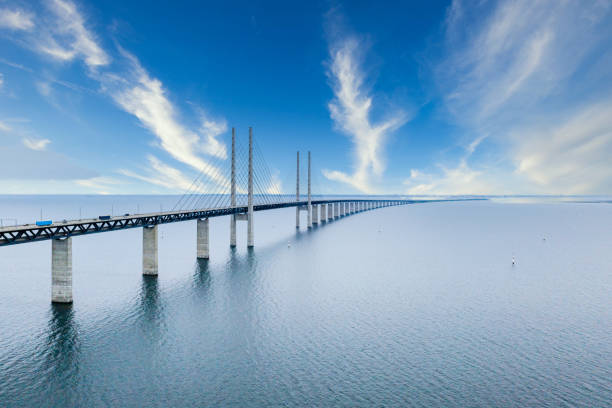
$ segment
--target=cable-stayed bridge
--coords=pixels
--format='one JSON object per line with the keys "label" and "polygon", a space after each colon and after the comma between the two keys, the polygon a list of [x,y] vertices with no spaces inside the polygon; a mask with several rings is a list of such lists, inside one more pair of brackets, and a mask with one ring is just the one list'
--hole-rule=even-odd
{"label": "cable-stayed bridge", "polygon": [[248,147],[242,149],[236,145],[235,129],[232,129],[231,159],[229,169],[221,153],[218,161],[207,163],[171,210],[142,214],[104,215],[94,218],[54,222],[50,220],[17,226],[0,227],[0,246],[14,245],[43,240],[52,240],[52,302],[72,303],[72,237],[89,234],[136,228],[143,228],[143,275],[158,275],[158,225],[191,220],[196,220],[197,258],[209,259],[209,217],[229,216],[230,246],[236,246],[236,221],[247,221],[247,247],[253,247],[255,242],[254,225],[254,212],[290,207],[296,207],[296,228],[300,227],[300,212],[306,212],[308,229],[321,222],[329,222],[351,214],[383,207],[416,203],[430,200],[383,199],[358,197],[354,198],[320,197],[314,200],[311,191],[311,157],[308,151],[307,196],[300,195],[300,156],[297,152],[296,181],[296,196],[282,194],[269,169],[261,151],[254,140],[252,128],[249,128]]}

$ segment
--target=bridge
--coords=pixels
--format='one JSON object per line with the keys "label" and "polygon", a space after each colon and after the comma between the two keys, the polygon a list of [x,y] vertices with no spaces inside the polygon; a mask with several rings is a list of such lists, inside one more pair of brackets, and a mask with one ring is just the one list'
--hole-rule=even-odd
{"label": "bridge", "polygon": [[[196,220],[197,259],[209,259],[209,217],[230,216],[230,246],[236,247],[236,221],[247,221],[247,247],[254,247],[254,212],[291,207],[296,207],[296,228],[300,228],[300,212],[305,211],[307,215],[307,227],[312,228],[314,224],[328,222],[353,214],[383,207],[418,203],[432,200],[412,200],[365,198],[346,198],[312,199],[311,188],[311,157],[308,151],[308,189],[306,199],[300,196],[300,174],[299,151],[297,155],[296,194],[295,200],[290,200],[278,191],[263,188],[269,180],[269,172],[264,165],[260,175],[254,171],[254,155],[253,132],[249,127],[248,160],[245,189],[237,182],[235,129],[232,129],[231,167],[228,183],[224,180],[223,173],[216,169],[203,169],[186,193],[181,196],[173,210],[141,214],[127,214],[120,216],[101,216],[97,218],[74,220],[65,220],[44,225],[39,223],[16,226],[0,227],[0,246],[16,245],[45,240],[51,240],[52,269],[51,273],[52,285],[51,301],[58,303],[72,303],[72,238],[81,235],[114,231],[132,228],[143,228],[142,274],[147,275],[158,275],[158,225],[192,220]],[[202,180],[206,178],[215,179],[222,188],[208,194]],[[258,192],[253,191],[255,186],[259,188]],[[229,194],[223,190],[228,186]],[[247,200],[238,204],[239,199]]]}

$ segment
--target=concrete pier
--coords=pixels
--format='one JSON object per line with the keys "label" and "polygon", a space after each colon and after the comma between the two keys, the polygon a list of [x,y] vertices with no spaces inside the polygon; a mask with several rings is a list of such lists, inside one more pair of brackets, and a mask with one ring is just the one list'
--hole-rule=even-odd
{"label": "concrete pier", "polygon": [[319,209],[317,205],[313,205],[312,208],[312,223],[314,224],[318,224],[319,222]]}
{"label": "concrete pier", "polygon": [[331,204],[327,204],[327,220],[328,222],[334,218],[333,213],[333,203],[329,203]]}
{"label": "concrete pier", "polygon": [[52,302],[57,303],[73,303],[72,286],[72,242],[70,237],[63,239],[52,239],[52,246]]}
{"label": "concrete pier", "polygon": [[203,219],[197,219],[197,259],[209,259],[209,218]]}
{"label": "concrete pier", "polygon": [[158,275],[158,225],[153,226],[147,226],[143,227],[143,275]]}
{"label": "concrete pier", "polygon": [[326,222],[327,220],[327,208],[326,210],[327,204],[321,204],[320,209],[320,215],[321,223]]}

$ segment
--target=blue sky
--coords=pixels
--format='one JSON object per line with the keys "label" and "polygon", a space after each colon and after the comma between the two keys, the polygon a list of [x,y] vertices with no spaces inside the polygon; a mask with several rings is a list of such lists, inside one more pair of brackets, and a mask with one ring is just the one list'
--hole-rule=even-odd
{"label": "blue sky", "polygon": [[201,168],[210,164],[226,167],[231,127],[244,139],[251,125],[276,182],[287,194],[294,190],[295,150],[312,150],[316,191],[322,193],[477,194],[609,194],[612,190],[612,1],[475,1],[381,2],[272,2],[101,2],[58,0],[26,1],[0,0],[0,193],[178,193],[184,191]]}

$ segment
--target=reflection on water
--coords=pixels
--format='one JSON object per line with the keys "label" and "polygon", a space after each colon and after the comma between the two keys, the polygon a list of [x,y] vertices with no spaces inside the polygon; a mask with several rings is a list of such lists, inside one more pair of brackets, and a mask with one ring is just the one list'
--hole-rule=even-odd
{"label": "reflection on water", "polygon": [[140,293],[140,307],[142,318],[143,330],[147,332],[159,330],[162,324],[164,308],[160,295],[158,277],[149,275],[143,275]]}
{"label": "reflection on water", "polygon": [[69,379],[76,375],[79,367],[78,361],[80,344],[79,345],[78,329],[75,322],[74,315],[74,311],[71,305],[56,304],[52,303],[50,307],[50,315],[46,340],[43,344],[46,358],[43,368],[44,371],[53,371],[53,375],[59,377],[59,379]]}
{"label": "reflection on water", "polygon": [[[48,288],[29,284],[49,281],[48,268],[48,246],[43,244],[1,251],[0,270],[8,273],[0,289],[0,406],[237,406],[443,406],[447,407],[532,406],[611,406],[612,396],[612,301],[611,206],[607,204],[508,204],[476,202],[468,203],[433,203],[368,212],[295,232],[295,210],[280,211],[272,218],[257,217],[256,248],[246,249],[241,234],[238,248],[227,248],[227,221],[211,221],[211,260],[195,260],[194,225],[188,223],[166,226],[160,245],[160,274],[156,277],[140,275],[136,241],[141,235],[121,232],[80,238],[74,241],[75,304],[49,306]],[[16,261],[22,269],[18,274],[8,274]]]}

